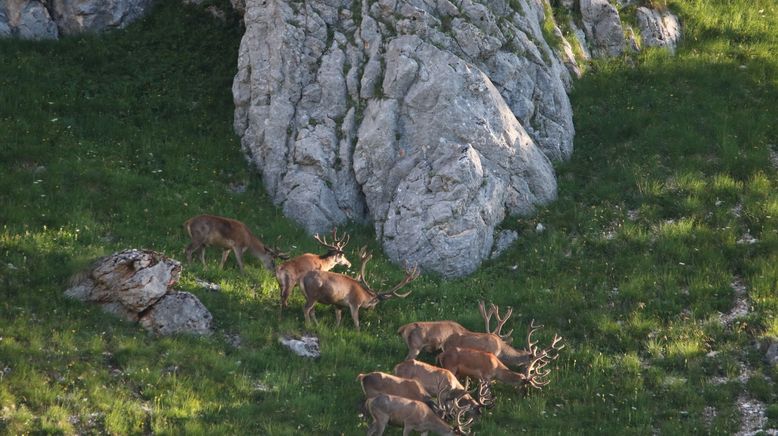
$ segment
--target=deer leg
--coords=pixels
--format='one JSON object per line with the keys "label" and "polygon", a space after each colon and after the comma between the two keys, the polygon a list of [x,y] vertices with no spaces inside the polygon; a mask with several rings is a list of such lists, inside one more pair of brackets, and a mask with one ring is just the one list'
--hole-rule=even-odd
{"label": "deer leg", "polygon": [[336,326],[340,326],[341,322],[342,314],[342,309],[336,307],[335,309],[336,325]]}
{"label": "deer leg", "polygon": [[223,269],[225,263],[228,258],[230,253],[230,249],[227,249],[223,251],[221,261],[219,267],[221,269]]}
{"label": "deer leg", "polygon": [[359,308],[354,306],[350,306],[350,311],[355,327],[356,331],[360,331],[359,318],[358,320],[359,314]]}
{"label": "deer leg", "polygon": [[[235,254],[238,265],[241,272],[245,271],[244,270],[242,258],[242,252],[245,250],[240,250],[236,247],[233,247],[233,251]],[[223,259],[226,260],[226,257]]]}
{"label": "deer leg", "polygon": [[314,307],[315,305],[315,301],[308,301],[305,306],[304,309],[305,321],[306,323],[310,323],[311,319],[313,320],[315,324],[319,324],[318,323],[315,316]]}
{"label": "deer leg", "polygon": [[378,416],[373,416],[374,421],[368,430],[368,436],[381,436],[384,434],[386,426],[388,423],[389,419],[388,415],[380,415]]}
{"label": "deer leg", "polygon": [[403,436],[408,436],[410,435],[412,431],[412,427],[410,425],[406,424],[405,424],[403,428]]}
{"label": "deer leg", "polygon": [[197,248],[197,244],[193,242],[187,246],[185,250],[187,260],[188,264],[192,262],[192,256],[194,252]]}

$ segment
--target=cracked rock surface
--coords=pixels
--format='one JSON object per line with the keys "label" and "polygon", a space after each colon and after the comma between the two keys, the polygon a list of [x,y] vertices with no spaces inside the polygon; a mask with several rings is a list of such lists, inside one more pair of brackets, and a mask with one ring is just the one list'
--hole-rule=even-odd
{"label": "cracked rock surface", "polygon": [[571,157],[574,131],[570,103],[566,93],[572,82],[564,50],[553,49],[543,38],[544,9],[542,0],[458,0],[380,0],[375,2],[248,0],[245,6],[245,26],[233,88],[235,107],[234,126],[248,159],[262,172],[264,184],[276,204],[312,234],[349,221],[372,222],[387,254],[396,262],[407,261],[448,277],[470,274],[491,253],[496,226],[509,214],[526,215],[556,198],[556,184],[552,162]]}
{"label": "cracked rock surface", "polygon": [[174,291],[172,288],[180,278],[181,266],[179,262],[154,251],[130,249],[107,256],[96,261],[89,269],[73,278],[72,286],[64,292],[68,297],[100,305],[103,310],[129,321],[138,322],[145,328],[155,333],[164,335],[178,333],[210,334],[212,327],[212,315],[195,296],[189,293]]}

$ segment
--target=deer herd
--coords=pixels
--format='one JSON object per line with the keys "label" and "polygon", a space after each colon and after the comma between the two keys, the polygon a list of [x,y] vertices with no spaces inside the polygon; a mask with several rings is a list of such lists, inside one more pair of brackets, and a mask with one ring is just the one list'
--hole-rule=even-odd
{"label": "deer herd", "polygon": [[[547,365],[558,357],[558,351],[564,347],[561,337],[555,334],[549,346],[540,349],[531,336],[544,326],[531,321],[526,338],[526,348],[514,348],[511,344],[513,330],[503,334],[502,329],[512,314],[511,308],[501,317],[498,306],[480,301],[479,311],[484,321],[486,332],[473,332],[454,321],[421,321],[402,325],[397,332],[408,348],[406,359],[395,366],[392,374],[377,372],[359,374],[357,378],[366,397],[365,408],[374,421],[368,429],[367,435],[382,435],[389,423],[402,426],[404,436],[414,431],[444,435],[467,434],[476,416],[494,404],[492,384],[496,381],[523,388],[541,388],[549,383]],[[205,264],[204,253],[207,246],[215,246],[223,250],[220,268],[224,265],[230,253],[234,253],[240,270],[244,269],[242,256],[247,251],[261,261],[264,267],[275,274],[280,290],[280,307],[283,312],[295,287],[299,287],[306,301],[303,311],[306,323],[317,322],[314,310],[316,303],[335,306],[336,325],[340,325],[342,310],[348,308],[356,330],[360,330],[359,309],[374,309],[380,302],[393,298],[406,298],[411,292],[397,293],[419,276],[418,268],[406,268],[404,278],[388,290],[378,291],[369,284],[366,278],[366,266],[372,256],[364,246],[359,250],[360,268],[356,277],[330,271],[338,265],[352,267],[343,250],[349,242],[349,235],[338,235],[334,229],[330,240],[317,234],[314,239],[328,250],[323,254],[306,253],[290,259],[287,254],[264,244],[240,221],[212,215],[199,215],[188,220],[183,224],[192,241],[186,248],[186,258],[191,263],[193,254],[199,251],[201,263]],[[420,353],[438,353],[436,360],[437,366],[417,360]],[[498,323],[491,329],[492,316]],[[276,266],[278,259],[285,261]]]}

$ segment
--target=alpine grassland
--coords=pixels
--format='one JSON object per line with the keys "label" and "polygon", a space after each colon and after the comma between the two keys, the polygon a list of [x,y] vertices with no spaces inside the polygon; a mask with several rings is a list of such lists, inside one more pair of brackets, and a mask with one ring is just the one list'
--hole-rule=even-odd
{"label": "alpine grassland", "polygon": [[[0,434],[158,434],[363,435],[369,425],[356,375],[377,370],[390,371],[407,353],[395,330],[411,321],[453,319],[478,332],[484,329],[476,304],[482,299],[515,311],[506,329],[515,328],[514,345],[523,347],[530,320],[546,325],[537,337],[546,345],[557,331],[566,342],[544,389],[525,391],[497,383],[495,405],[472,426],[476,434],[733,434],[748,424],[743,403],[764,405],[764,429],[778,428],[778,369],[765,362],[765,347],[778,336],[778,5],[772,0],[671,0],[666,3],[682,20],[684,36],[675,56],[658,49],[590,63],[571,93],[576,126],[575,151],[570,161],[557,164],[558,200],[528,217],[508,217],[501,227],[519,232],[518,242],[469,277],[450,281],[426,274],[404,289],[414,292],[406,299],[393,299],[360,314],[361,332],[356,332],[348,316],[336,328],[332,307],[318,306],[319,325],[304,325],[301,291],[296,290],[281,318],[276,279],[251,256],[242,275],[231,257],[223,271],[218,268],[218,249],[209,250],[206,265],[185,263],[178,289],[196,294],[215,317],[214,335],[161,337],[64,296],[70,277],[99,257],[128,248],[149,248],[183,261],[188,240],[181,223],[196,214],[209,213],[240,219],[264,240],[296,254],[322,251],[318,244],[274,206],[245,159],[233,130],[231,86],[242,31],[235,16],[222,23],[198,8],[162,1],[147,16],[125,29],[46,42],[0,39]],[[357,248],[366,244],[377,254],[367,269],[371,282],[387,286],[401,279],[402,269],[385,258],[370,226],[350,225],[349,258],[358,267]],[[311,333],[320,337],[321,358],[298,358],[277,341],[280,335]],[[220,284],[218,293],[199,286],[196,278]],[[422,353],[421,359],[434,363],[434,355]]]}

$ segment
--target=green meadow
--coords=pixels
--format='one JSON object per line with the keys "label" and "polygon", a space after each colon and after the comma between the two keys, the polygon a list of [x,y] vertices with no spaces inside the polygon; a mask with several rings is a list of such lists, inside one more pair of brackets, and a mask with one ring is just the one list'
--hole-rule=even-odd
{"label": "green meadow", "polygon": [[[283,317],[279,319],[277,283],[255,258],[248,257],[246,272],[240,275],[233,257],[221,271],[216,248],[208,252],[208,266],[185,263],[178,289],[196,294],[214,315],[216,331],[211,337],[158,337],[63,295],[70,277],[98,257],[128,248],[150,248],[182,261],[188,240],[181,223],[200,212],[240,218],[257,234],[295,253],[320,251],[318,244],[282,215],[265,194],[259,175],[248,167],[232,129],[232,84],[241,32],[233,16],[224,24],[199,10],[163,1],[149,16],[121,31],[49,42],[0,41],[0,434],[364,434],[370,422],[363,416],[357,373],[390,370],[407,352],[395,330],[404,322],[451,318],[476,331],[484,328],[476,305],[480,298],[515,310],[506,328],[515,328],[515,345],[523,347],[525,330],[533,318],[546,326],[538,337],[546,344],[557,331],[566,341],[545,389],[525,392],[497,384],[497,404],[472,427],[477,434],[733,434],[742,428],[739,402],[756,400],[766,406],[767,428],[778,428],[778,368],[764,363],[765,345],[778,336],[778,5],[772,0],[681,0],[668,2],[684,23],[684,39],[674,57],[655,49],[620,59],[593,62],[571,92],[577,132],[572,160],[556,165],[560,198],[531,217],[510,217],[501,226],[518,231],[520,239],[499,258],[486,262],[474,275],[453,281],[425,275],[408,286],[414,293],[360,314],[362,332],[355,332],[349,316],[336,328],[332,307],[318,306],[319,325],[304,325],[301,293],[296,290]],[[373,283],[394,283],[403,273],[383,256],[370,226],[350,226],[349,258],[358,265],[356,248],[367,243],[377,254],[367,269]],[[299,358],[277,342],[279,335],[309,332],[320,337],[322,356],[315,360]],[[749,312],[726,323],[721,321],[740,297]],[[201,288],[195,278],[220,284],[219,293]]]}

